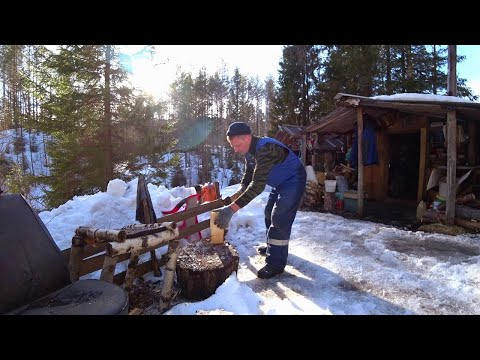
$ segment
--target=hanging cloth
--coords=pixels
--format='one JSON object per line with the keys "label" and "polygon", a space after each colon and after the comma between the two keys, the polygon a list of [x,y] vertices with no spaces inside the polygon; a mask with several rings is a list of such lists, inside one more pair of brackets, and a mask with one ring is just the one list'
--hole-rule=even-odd
{"label": "hanging cloth", "polygon": [[[376,145],[375,122],[369,119],[365,121],[365,126],[362,137],[362,145],[363,165],[366,166],[376,164],[378,163],[378,154]],[[354,140],[351,148],[351,152],[350,156],[351,164],[354,168],[357,168],[358,158],[358,132],[357,127],[355,127],[354,136]]]}

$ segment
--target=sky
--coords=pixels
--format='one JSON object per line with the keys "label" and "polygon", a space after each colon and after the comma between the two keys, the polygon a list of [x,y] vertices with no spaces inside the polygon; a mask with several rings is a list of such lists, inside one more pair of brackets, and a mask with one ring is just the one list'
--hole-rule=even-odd
{"label": "sky", "polygon": [[480,96],[480,68],[478,65],[480,62],[480,45],[457,45],[457,56],[464,55],[468,58],[462,62],[457,64],[457,74],[459,77],[467,79],[467,86],[473,90],[474,94]]}
{"label": "sky", "polygon": [[[205,67],[208,74],[213,74],[224,62],[231,76],[235,67],[239,68],[242,74],[258,77],[263,80],[270,74],[276,81],[278,73],[278,64],[281,59],[283,45],[158,45],[153,62],[144,54],[140,56],[138,52],[143,46],[129,46],[121,49],[130,55],[138,54],[131,57],[130,68],[133,72],[133,83],[158,98],[165,95],[176,74],[177,66],[181,66],[185,70],[190,70],[195,77],[201,68]],[[457,45],[457,55],[466,55],[467,59],[457,65],[457,77],[467,78],[467,86],[471,87],[474,93],[480,96],[480,49],[480,45]]]}
{"label": "sky", "polygon": [[[377,223],[348,219],[329,213],[299,211],[293,225],[287,266],[284,273],[269,279],[258,279],[255,274],[264,264],[264,257],[256,253],[256,247],[265,242],[265,230],[263,211],[270,189],[268,185],[264,192],[232,217],[226,239],[239,253],[239,268],[207,299],[197,302],[184,302],[174,306],[164,315],[403,315],[480,314],[480,245],[477,235],[447,235],[408,231]],[[135,215],[137,178],[127,183],[115,178],[110,182],[107,191],[87,196],[75,197],[59,207],[39,214],[60,249],[69,248],[76,227],[81,226],[116,229],[136,222]],[[169,210],[182,198],[194,193],[194,188],[180,187],[169,190],[164,187],[147,184],[157,216],[164,210]],[[222,188],[223,198],[238,191],[239,185]],[[148,273],[143,278],[161,285],[163,280]],[[147,315],[159,315],[155,304],[143,312]],[[126,261],[117,266],[116,273],[126,269]],[[199,215],[199,222],[209,218],[209,212]],[[157,250],[157,257],[166,252],[167,245]],[[82,278],[99,278],[98,271]],[[203,237],[209,237],[209,228],[202,232]],[[141,262],[148,260],[149,254],[144,254]]]}
{"label": "sky", "polygon": [[121,49],[130,55],[137,54],[131,58],[131,69],[133,73],[133,84],[140,87],[158,98],[165,95],[176,76],[176,72],[179,65],[184,71],[191,71],[193,76],[196,76],[201,68],[205,67],[207,74],[213,74],[225,63],[230,77],[237,66],[243,75],[257,76],[261,79],[265,79],[270,75],[277,80],[278,65],[282,54],[282,45],[157,45],[153,61],[147,55],[138,55],[138,52],[142,46],[129,46]]}

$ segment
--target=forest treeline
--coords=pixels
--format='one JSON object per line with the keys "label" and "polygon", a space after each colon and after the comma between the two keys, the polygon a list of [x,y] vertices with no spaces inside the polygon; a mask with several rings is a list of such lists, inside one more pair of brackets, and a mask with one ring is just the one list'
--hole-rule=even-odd
{"label": "forest treeline", "polygon": [[[387,95],[399,93],[445,94],[447,85],[447,46],[431,45],[286,45],[277,69],[271,69],[278,76],[263,79],[243,75],[237,67],[232,73],[224,66],[210,74],[203,68],[197,73],[179,70],[166,98],[158,100],[131,85],[119,46],[110,45],[66,45],[53,48],[40,45],[0,45],[0,131],[14,130],[13,143],[0,142],[0,188],[7,192],[20,192],[26,196],[32,196],[32,188],[41,187],[43,198],[35,200],[43,203],[45,208],[57,207],[75,196],[105,191],[109,181],[117,177],[127,181],[144,172],[148,182],[169,186],[192,185],[212,181],[220,169],[231,169],[231,183],[239,182],[242,171],[242,162],[230,149],[225,138],[226,129],[233,121],[244,121],[250,124],[255,134],[273,136],[282,124],[310,125],[335,108],[333,98],[339,92],[366,96]],[[477,100],[465,83],[466,79],[458,78],[457,96]],[[145,46],[141,51],[144,56],[153,56],[156,46]],[[41,154],[41,164],[34,165],[33,157],[35,153]],[[463,61],[464,57],[459,56],[457,62]]]}

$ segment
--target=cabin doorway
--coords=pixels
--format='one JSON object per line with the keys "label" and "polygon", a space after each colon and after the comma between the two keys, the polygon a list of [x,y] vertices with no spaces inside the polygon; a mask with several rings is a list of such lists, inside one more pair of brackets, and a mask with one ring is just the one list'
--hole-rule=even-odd
{"label": "cabin doorway", "polygon": [[390,199],[407,200],[416,200],[417,196],[419,171],[420,133],[412,133],[410,134],[393,134],[389,135],[390,153],[388,186],[388,195]]}

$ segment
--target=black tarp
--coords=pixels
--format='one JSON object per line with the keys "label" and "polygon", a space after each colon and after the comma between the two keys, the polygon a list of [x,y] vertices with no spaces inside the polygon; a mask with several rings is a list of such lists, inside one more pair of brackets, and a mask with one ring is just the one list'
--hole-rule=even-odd
{"label": "black tarp", "polygon": [[30,302],[65,286],[70,284],[68,266],[59,249],[42,221],[26,201],[20,194],[0,195],[0,315]]}

